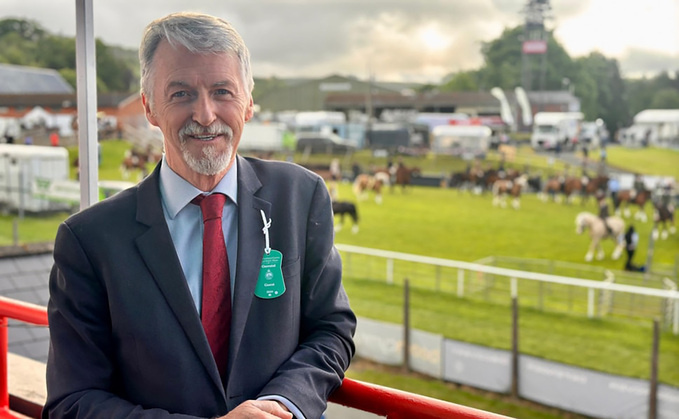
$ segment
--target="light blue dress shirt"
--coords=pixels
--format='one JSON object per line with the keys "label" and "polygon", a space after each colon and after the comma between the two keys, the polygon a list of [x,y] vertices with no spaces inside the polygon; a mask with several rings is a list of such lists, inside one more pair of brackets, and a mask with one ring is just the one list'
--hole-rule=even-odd
{"label": "light blue dress shirt", "polygon": [[[196,196],[203,193],[172,170],[163,158],[161,162],[160,177],[160,189],[164,215],[179,259],[193,299],[198,312],[201,313],[202,277],[202,247],[203,225],[200,207],[190,203]],[[234,161],[233,166],[210,193],[220,192],[229,197],[225,204],[222,216],[222,225],[228,254],[230,273],[231,289],[234,289],[237,255],[238,221],[237,192],[237,165]]]}

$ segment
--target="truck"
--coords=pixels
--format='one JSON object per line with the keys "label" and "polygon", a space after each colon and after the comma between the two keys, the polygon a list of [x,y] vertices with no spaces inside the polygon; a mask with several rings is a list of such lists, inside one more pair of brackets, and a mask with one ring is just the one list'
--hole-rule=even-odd
{"label": "truck", "polygon": [[533,149],[539,150],[541,149],[546,150],[555,149],[558,145],[563,149],[572,149],[577,146],[583,114],[580,112],[537,112],[533,118],[533,129],[531,137],[531,145]]}

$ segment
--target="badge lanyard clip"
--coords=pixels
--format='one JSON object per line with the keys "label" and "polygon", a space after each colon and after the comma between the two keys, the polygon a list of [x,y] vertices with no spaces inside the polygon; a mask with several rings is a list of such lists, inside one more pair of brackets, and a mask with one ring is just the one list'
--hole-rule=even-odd
{"label": "badge lanyard clip", "polygon": [[272,220],[270,218],[267,223],[267,221],[266,216],[263,210],[260,210],[264,226],[262,230],[265,237],[265,252],[268,256],[269,255],[271,251],[270,245],[269,232],[269,228],[271,225]]}

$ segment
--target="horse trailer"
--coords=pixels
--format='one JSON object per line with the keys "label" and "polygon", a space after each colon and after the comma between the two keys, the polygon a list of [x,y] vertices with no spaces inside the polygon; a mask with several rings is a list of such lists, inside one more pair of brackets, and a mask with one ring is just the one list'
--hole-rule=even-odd
{"label": "horse trailer", "polygon": [[434,127],[431,132],[430,146],[432,151],[436,154],[444,154],[460,156],[465,159],[470,160],[476,157],[483,157],[488,151],[492,135],[492,131],[489,127],[480,125],[440,125]]}
{"label": "horse trailer", "polygon": [[39,198],[34,195],[35,189],[46,183],[69,179],[69,155],[67,149],[62,147],[55,147],[15,144],[0,144],[0,207],[12,211],[24,211],[36,213],[51,211],[70,210],[70,204]]}

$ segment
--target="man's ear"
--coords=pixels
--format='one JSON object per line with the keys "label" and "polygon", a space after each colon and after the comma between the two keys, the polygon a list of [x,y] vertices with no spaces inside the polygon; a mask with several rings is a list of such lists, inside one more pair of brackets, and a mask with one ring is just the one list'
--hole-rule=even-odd
{"label": "man's ear", "polygon": [[154,126],[158,126],[158,124],[154,114],[151,109],[151,106],[150,101],[147,96],[143,93],[141,95],[142,104],[144,108],[145,114],[146,117],[150,124]]}
{"label": "man's ear", "polygon": [[254,114],[254,104],[252,96],[250,96],[249,103],[248,103],[245,115],[245,122],[249,121],[253,116]]}

